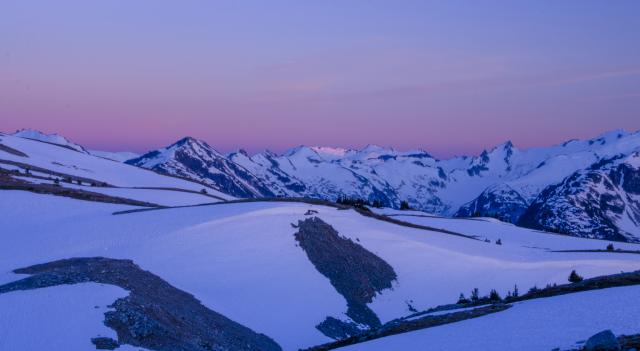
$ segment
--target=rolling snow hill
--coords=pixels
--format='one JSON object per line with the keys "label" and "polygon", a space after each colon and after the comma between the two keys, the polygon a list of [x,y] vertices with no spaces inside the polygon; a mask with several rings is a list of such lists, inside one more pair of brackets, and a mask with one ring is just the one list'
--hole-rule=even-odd
{"label": "rolling snow hill", "polygon": [[201,184],[188,180],[159,174],[152,171],[128,165],[57,144],[13,135],[0,135],[0,186],[5,188],[28,189],[35,192],[54,193],[70,196],[80,196],[98,198],[111,202],[127,199],[158,205],[186,205],[204,203],[233,199],[232,197]]}
{"label": "rolling snow hill", "polygon": [[[247,339],[264,335],[285,350],[296,350],[332,341],[335,337],[372,328],[372,317],[383,323],[440,305],[454,303],[461,292],[466,294],[476,287],[483,295],[495,288],[503,297],[516,285],[523,290],[536,286],[565,282],[570,271],[575,270],[587,277],[640,269],[640,254],[618,252],[555,252],[566,250],[601,250],[606,242],[537,232],[492,220],[439,218],[413,212],[386,210],[394,218],[417,221],[429,221],[430,226],[469,235],[473,238],[399,225],[361,214],[353,210],[296,202],[269,202],[221,203],[209,205],[115,213],[138,208],[129,205],[100,203],[21,191],[3,190],[0,205],[0,224],[6,244],[0,247],[0,305],[23,300],[0,316],[0,327],[28,312],[31,307],[75,297],[85,302],[76,309],[99,307],[96,312],[130,313],[124,305],[114,312],[110,302],[128,293],[138,296],[142,293],[126,284],[126,274],[113,267],[94,270],[97,276],[64,276],[63,281],[79,280],[85,282],[61,288],[37,275],[25,276],[51,265],[55,274],[65,274],[67,259],[78,258],[80,264],[92,257],[105,257],[117,263],[127,260],[160,279],[172,289],[190,294],[212,313],[221,315],[248,330]],[[64,328],[68,323],[41,323],[29,327],[32,338],[24,338],[26,326],[1,330],[4,338],[42,345],[39,335],[56,335],[60,338],[84,338],[76,342],[64,342],[68,350],[93,348],[88,336],[116,338],[97,323],[103,319],[98,313],[83,313],[84,318],[93,320],[79,333]],[[380,276],[365,263],[379,261],[389,266],[394,275]],[[172,306],[151,299],[154,309],[178,313]],[[87,281],[119,286],[125,290],[109,290]],[[618,244],[617,248],[633,251],[640,249],[637,244]],[[357,300],[357,291],[369,291],[370,300]],[[333,233],[322,226],[304,226],[317,220],[333,228]],[[320,241],[301,241],[300,235],[325,238]],[[586,336],[595,332],[586,327],[575,327]],[[122,328],[118,326],[118,340],[128,340]],[[88,298],[87,289],[101,292],[94,298]],[[45,264],[39,267],[10,272],[35,264]],[[361,313],[353,313],[352,304],[357,302]],[[137,344],[133,337],[133,345],[155,349],[147,344]],[[46,291],[51,298],[43,299],[40,291]],[[354,259],[362,255],[371,256],[368,260]],[[500,238],[503,245],[495,245],[495,238]],[[109,278],[113,271],[119,279]],[[83,270],[68,271],[78,275]],[[64,317],[74,320],[75,314]],[[376,281],[390,282],[380,285]]]}

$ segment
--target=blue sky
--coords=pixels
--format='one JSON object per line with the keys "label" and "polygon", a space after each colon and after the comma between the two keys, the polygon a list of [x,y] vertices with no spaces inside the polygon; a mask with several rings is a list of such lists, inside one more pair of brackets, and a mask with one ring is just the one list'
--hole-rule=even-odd
{"label": "blue sky", "polygon": [[373,143],[405,149],[422,147],[439,156],[476,152],[510,138],[519,147],[551,144],[572,138],[589,137],[614,128],[640,129],[640,1],[127,1],[35,1],[5,0],[0,5],[0,108],[3,130],[27,127],[62,133],[92,148],[143,150],[166,144],[186,134],[201,138],[224,152],[241,147],[255,152],[267,148],[278,151],[300,144],[358,147]]}

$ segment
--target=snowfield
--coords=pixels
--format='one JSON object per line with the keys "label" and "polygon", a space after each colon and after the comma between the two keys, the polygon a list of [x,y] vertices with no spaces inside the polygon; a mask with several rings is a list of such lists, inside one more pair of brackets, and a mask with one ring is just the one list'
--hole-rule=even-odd
{"label": "snowfield", "polygon": [[[490,243],[437,232],[405,227],[363,216],[354,211],[301,203],[269,202],[237,203],[155,210],[116,215],[111,213],[135,208],[131,206],[98,203],[18,191],[1,191],[0,224],[3,243],[0,247],[0,282],[5,283],[23,277],[10,272],[14,269],[65,258],[98,256],[131,259],[142,268],[159,276],[175,287],[192,294],[207,307],[275,340],[285,350],[293,350],[332,341],[314,327],[329,316],[348,321],[346,300],[314,266],[294,239],[297,229],[291,225],[308,217],[304,214],[311,209],[318,212],[314,215],[331,225],[343,236],[350,238],[391,265],[399,277],[392,288],[382,291],[369,306],[383,322],[411,314],[410,308],[421,310],[456,301],[460,293],[479,287],[482,296],[495,288],[503,297],[516,283],[522,292],[535,285],[541,287],[550,283],[564,283],[573,268],[586,277],[640,269],[640,255],[616,253],[561,253],[548,250],[568,249],[603,248],[608,242],[545,234],[490,221],[406,216],[403,220],[428,220],[430,225],[492,239]],[[57,287],[27,292],[17,292],[0,295],[0,306],[32,295],[37,301]],[[33,334],[34,338],[56,331],[59,323],[43,322],[31,327],[43,331]],[[599,331],[577,325],[575,342]],[[495,315],[479,318],[497,318],[539,302],[531,301]],[[98,332],[106,334],[102,329],[91,329],[92,335],[78,335],[84,345]],[[101,290],[114,301],[123,290]],[[564,313],[565,317],[578,323],[585,315]],[[0,325],[8,325],[13,317],[3,313],[0,317]],[[504,245],[495,245],[492,238],[500,236]],[[625,244],[625,248],[640,249],[639,245]],[[99,325],[100,317],[97,311],[95,319]],[[108,303],[96,302],[100,307]],[[401,346],[389,349],[406,349]]]}
{"label": "snowfield", "polygon": [[591,336],[601,331],[609,329],[616,335],[637,334],[639,329],[637,317],[640,313],[640,306],[637,302],[640,291],[640,286],[631,286],[598,290],[520,302],[505,311],[455,323],[387,337],[343,348],[346,351],[420,350],[426,347],[444,351],[455,351],[476,350],[480,351],[511,350],[531,351],[560,349],[564,350],[582,346],[576,342],[587,340]]}
{"label": "snowfield", "polygon": [[[402,221],[437,228],[448,229],[462,234],[478,236],[479,240],[489,239],[492,243],[501,238],[503,246],[547,250],[574,250],[578,249],[599,250],[604,250],[609,242],[605,241],[582,238],[578,240],[574,237],[524,228],[492,218],[453,218],[434,215],[418,211],[403,211],[386,208],[379,209],[371,208],[376,213],[383,214]],[[613,242],[615,248],[634,250],[640,249],[640,245],[636,244],[620,242]]]}
{"label": "snowfield", "polygon": [[[127,292],[120,288],[114,286],[91,283],[85,283],[71,286],[58,286],[45,289],[13,292],[2,295],[0,301],[0,350],[50,350],[83,351],[95,349],[90,338],[101,337],[109,337],[117,339],[115,331],[107,327],[102,323],[105,311],[110,310],[107,306],[117,299],[126,296]],[[145,349],[128,345],[122,345],[117,349],[124,351],[136,351]]]}

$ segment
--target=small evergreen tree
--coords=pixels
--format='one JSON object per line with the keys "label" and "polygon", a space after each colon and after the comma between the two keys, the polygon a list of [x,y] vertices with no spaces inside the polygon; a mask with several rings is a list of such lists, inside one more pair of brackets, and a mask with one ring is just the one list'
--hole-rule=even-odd
{"label": "small evergreen tree", "polygon": [[479,292],[478,288],[474,288],[471,292],[471,294],[470,298],[472,302],[477,302],[479,299]]}
{"label": "small evergreen tree", "polygon": [[493,289],[490,291],[489,300],[492,301],[501,301],[502,299],[499,294],[495,289]]}
{"label": "small evergreen tree", "polygon": [[606,250],[609,251],[614,251],[614,247],[612,243],[611,243],[607,245]]}
{"label": "small evergreen tree", "polygon": [[460,293],[459,300],[458,298],[457,304],[465,304],[469,303],[469,300],[465,297],[463,293]]}
{"label": "small evergreen tree", "polygon": [[402,202],[401,200],[400,206],[400,210],[409,210],[411,209],[408,202],[404,200]]}
{"label": "small evergreen tree", "polygon": [[514,285],[514,290],[512,295],[514,298],[519,296],[519,291],[517,285]]}
{"label": "small evergreen tree", "polygon": [[207,190],[204,188],[201,190],[202,195],[203,194],[208,194]]}
{"label": "small evergreen tree", "polygon": [[497,245],[502,245],[502,243],[501,239],[497,239],[496,242]]}
{"label": "small evergreen tree", "polygon": [[573,270],[570,275],[568,279],[569,282],[573,283],[577,283],[583,280],[583,277],[577,274],[575,270]]}

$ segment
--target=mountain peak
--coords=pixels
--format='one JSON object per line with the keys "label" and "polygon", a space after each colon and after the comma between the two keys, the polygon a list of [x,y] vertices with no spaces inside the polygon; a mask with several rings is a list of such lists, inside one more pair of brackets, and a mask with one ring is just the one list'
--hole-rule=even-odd
{"label": "mountain peak", "polygon": [[338,157],[342,157],[352,150],[338,147],[315,146],[310,147],[310,148],[320,154],[324,154],[333,156]]}
{"label": "mountain peak", "polygon": [[313,153],[317,153],[309,147],[304,145],[300,145],[293,148],[289,149],[283,153],[283,156],[290,157],[298,154],[311,152]]}
{"label": "mountain peak", "polygon": [[197,143],[201,142],[200,141],[190,136],[185,136],[187,137],[184,137],[175,142],[173,145],[180,146],[187,144]]}
{"label": "mountain peak", "polygon": [[362,153],[381,152],[385,152],[394,151],[394,149],[389,147],[385,147],[374,144],[368,144],[358,152]]}

